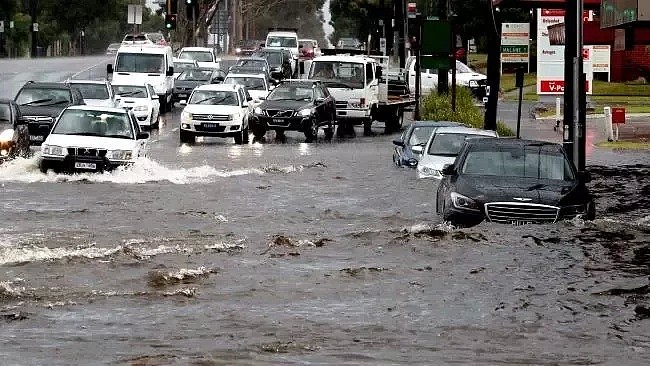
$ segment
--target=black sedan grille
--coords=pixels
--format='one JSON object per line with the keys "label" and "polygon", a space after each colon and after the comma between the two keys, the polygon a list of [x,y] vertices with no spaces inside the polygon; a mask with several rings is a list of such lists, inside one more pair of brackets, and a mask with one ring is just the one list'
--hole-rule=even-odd
{"label": "black sedan grille", "polygon": [[212,115],[204,114],[193,114],[192,116],[193,120],[202,121],[229,121],[231,116],[227,115],[220,115],[216,114]]}
{"label": "black sedan grille", "polygon": [[288,118],[293,116],[295,112],[294,110],[266,110],[265,112],[267,116],[274,118]]}
{"label": "black sedan grille", "polygon": [[68,154],[73,156],[86,157],[101,157],[101,158],[105,157],[107,153],[106,149],[83,148],[67,148]]}
{"label": "black sedan grille", "polygon": [[493,222],[511,224],[533,224],[552,223],[557,222],[560,210],[559,207],[539,204],[511,202],[494,202],[485,204],[485,210],[488,220]]}

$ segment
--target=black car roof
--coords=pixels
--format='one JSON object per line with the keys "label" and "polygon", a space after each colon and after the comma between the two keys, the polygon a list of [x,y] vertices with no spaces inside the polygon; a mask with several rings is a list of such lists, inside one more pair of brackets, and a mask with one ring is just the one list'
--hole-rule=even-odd
{"label": "black car roof", "polygon": [[437,121],[429,120],[427,121],[415,121],[411,124],[415,127],[429,126],[432,127],[450,127],[459,125],[463,125],[464,124],[460,122],[446,121]]}
{"label": "black car roof", "polygon": [[541,146],[548,147],[553,147],[559,148],[563,147],[559,144],[545,141],[537,140],[520,139],[512,138],[495,138],[489,139],[471,139],[467,140],[467,144],[474,146],[489,146],[512,147]]}
{"label": "black car roof", "polygon": [[22,87],[25,88],[40,88],[61,89],[70,89],[70,86],[64,83],[48,82],[37,82],[29,81]]}

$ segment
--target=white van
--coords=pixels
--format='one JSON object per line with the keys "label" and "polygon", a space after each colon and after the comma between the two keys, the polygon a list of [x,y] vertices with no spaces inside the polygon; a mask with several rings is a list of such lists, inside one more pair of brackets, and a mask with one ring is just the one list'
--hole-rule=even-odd
{"label": "white van", "polygon": [[298,57],[299,59],[299,45],[297,29],[291,28],[269,28],[265,44],[265,48],[274,49],[285,49],[290,51],[292,57],[291,62],[292,75],[296,72]]}
{"label": "white van", "polygon": [[118,50],[115,59],[114,64],[107,64],[107,73],[112,75],[112,83],[117,84],[151,84],[159,98],[161,114],[172,108],[172,96],[174,85],[173,53],[171,47],[167,46],[155,45],[135,44],[137,45],[122,45]]}

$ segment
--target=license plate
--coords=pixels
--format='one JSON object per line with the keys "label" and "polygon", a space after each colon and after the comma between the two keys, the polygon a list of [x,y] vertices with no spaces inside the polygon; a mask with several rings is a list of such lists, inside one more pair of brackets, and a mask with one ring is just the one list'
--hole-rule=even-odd
{"label": "license plate", "polygon": [[44,141],[44,136],[40,135],[30,135],[29,139],[31,140],[29,141]]}
{"label": "license plate", "polygon": [[205,123],[202,125],[206,128],[218,128],[219,126],[219,124],[213,123]]}
{"label": "license plate", "polygon": [[273,122],[276,123],[284,123],[284,119],[278,118],[273,118]]}
{"label": "license plate", "polygon": [[187,94],[183,93],[177,95],[180,97],[187,97]]}
{"label": "license plate", "polygon": [[77,169],[96,170],[96,165],[95,163],[91,163],[75,162],[75,168]]}
{"label": "license plate", "polygon": [[510,223],[514,226],[519,226],[532,224],[534,222],[530,221],[518,220],[514,220]]}

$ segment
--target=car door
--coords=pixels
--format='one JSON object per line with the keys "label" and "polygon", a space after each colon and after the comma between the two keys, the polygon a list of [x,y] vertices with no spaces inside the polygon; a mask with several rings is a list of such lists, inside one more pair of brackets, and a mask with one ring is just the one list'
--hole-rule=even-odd
{"label": "car door", "polygon": [[328,89],[323,85],[318,85],[326,99],[326,112],[330,119],[333,120],[336,118],[336,102],[334,98],[330,93]]}
{"label": "car door", "polygon": [[137,147],[138,145],[137,157],[147,157],[147,139],[137,139],[137,138],[140,134],[142,132],[140,128],[138,121],[137,123],[137,118],[133,112],[134,111],[129,111],[129,117],[130,117],[134,133],[134,135],[137,140],[136,141]]}
{"label": "car door", "polygon": [[158,119],[160,112],[160,102],[158,97],[154,98],[154,96],[157,96],[153,87],[151,84],[147,84],[148,96],[151,100],[151,104],[153,105],[153,110],[151,118],[151,123],[156,123],[154,122]]}

